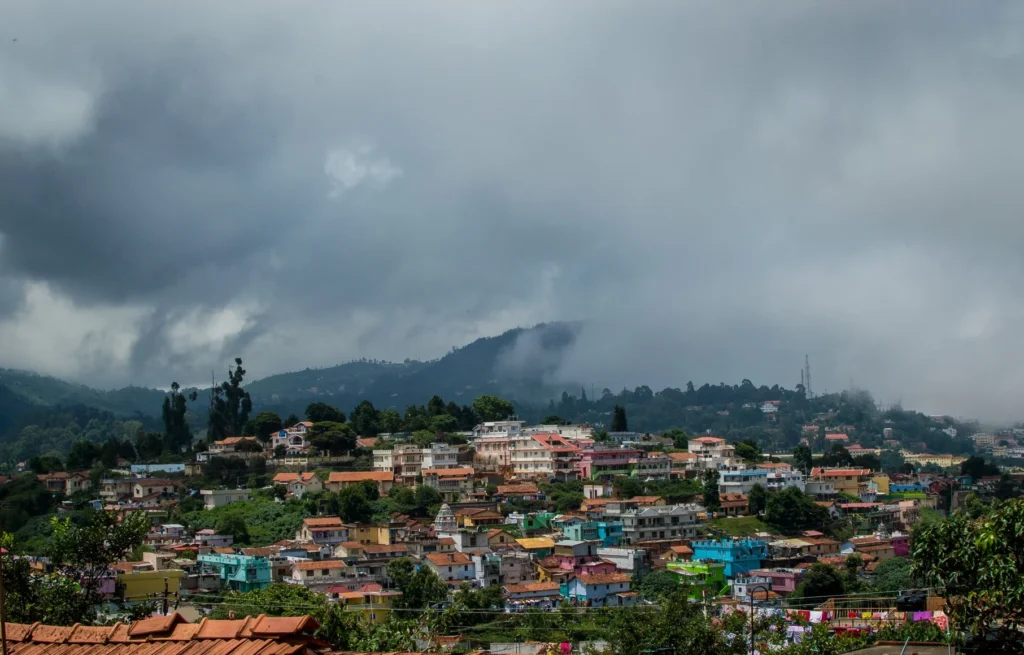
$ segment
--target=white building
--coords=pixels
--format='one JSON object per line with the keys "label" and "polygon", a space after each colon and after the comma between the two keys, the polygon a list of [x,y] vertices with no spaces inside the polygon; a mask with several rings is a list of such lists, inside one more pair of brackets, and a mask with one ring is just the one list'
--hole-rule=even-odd
{"label": "white building", "polygon": [[461,552],[446,552],[427,554],[423,563],[432,570],[447,583],[474,582],[477,576],[475,564],[470,556]]}
{"label": "white building", "polygon": [[688,452],[697,457],[696,466],[703,469],[723,469],[734,465],[735,448],[727,444],[725,438],[707,436],[690,439],[688,445]]}
{"label": "white building", "polygon": [[224,506],[233,502],[246,501],[250,500],[250,489],[204,489],[199,491],[204,500],[204,509],[209,510]]}
{"label": "white building", "polygon": [[569,425],[537,425],[526,428],[526,432],[533,434],[557,434],[571,440],[592,437],[593,433],[591,426],[587,424],[571,424]]}
{"label": "white building", "polygon": [[275,449],[279,446],[285,446],[288,455],[297,455],[306,453],[310,446],[309,439],[313,427],[313,423],[308,421],[304,421],[280,431],[272,436],[270,444],[271,450]]}
{"label": "white building", "polygon": [[777,491],[790,487],[796,488],[804,493],[806,486],[805,474],[797,469],[774,469],[769,472],[766,482],[768,490]]}
{"label": "white building", "polygon": [[473,435],[477,437],[485,435],[511,435],[520,434],[524,432],[523,426],[525,422],[509,420],[510,421],[504,421],[484,422],[474,427],[473,431]]}
{"label": "white building", "polygon": [[706,510],[701,506],[696,504],[678,505],[647,507],[624,511],[614,517],[623,522],[623,543],[627,545],[652,540],[694,539],[700,525],[697,514]]}
{"label": "white building", "polygon": [[768,471],[761,469],[755,469],[751,470],[723,471],[720,474],[719,488],[721,492],[748,494],[755,485],[760,485],[767,490],[768,483]]}
{"label": "white building", "polygon": [[391,449],[377,449],[373,451],[373,471],[378,472],[393,472],[395,484],[410,486],[417,484],[424,469],[458,468],[458,448],[442,443],[435,443],[426,448],[421,448],[413,444],[400,444]]}
{"label": "white building", "polygon": [[567,479],[574,479],[578,477],[578,471],[576,465],[580,455],[580,449],[563,437],[553,434],[535,434],[525,439],[516,439],[511,442],[510,464],[514,475],[522,479],[548,479],[552,478]]}
{"label": "white building", "polygon": [[779,411],[780,401],[767,401],[760,406],[761,411],[766,414],[770,414],[775,413]]}

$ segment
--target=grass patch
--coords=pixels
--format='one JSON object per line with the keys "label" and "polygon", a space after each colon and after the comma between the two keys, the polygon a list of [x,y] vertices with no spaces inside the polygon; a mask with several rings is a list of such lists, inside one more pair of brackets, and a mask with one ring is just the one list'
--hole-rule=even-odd
{"label": "grass patch", "polygon": [[734,537],[750,536],[758,532],[773,532],[772,528],[766,523],[757,517],[751,516],[745,516],[743,517],[726,517],[709,520],[707,524],[710,529],[722,532],[729,536]]}

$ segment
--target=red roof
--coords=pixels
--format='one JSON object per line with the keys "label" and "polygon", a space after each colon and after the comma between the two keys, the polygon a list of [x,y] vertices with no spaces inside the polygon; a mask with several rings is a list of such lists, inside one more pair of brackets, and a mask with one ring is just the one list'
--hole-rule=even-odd
{"label": "red roof", "polygon": [[428,561],[436,566],[455,566],[468,565],[472,561],[468,555],[460,552],[450,552],[446,553],[433,553],[426,555]]}
{"label": "red roof", "polygon": [[577,578],[585,585],[607,584],[613,584],[630,582],[631,578],[628,574],[620,573],[614,573],[610,574],[581,575]]}
{"label": "red roof", "polygon": [[329,474],[328,483],[359,482],[368,480],[371,481],[377,481],[394,482],[394,472],[378,471],[352,472],[340,472],[336,471]]}
{"label": "red roof", "polygon": [[190,624],[179,614],[175,613],[168,616],[156,616],[129,624],[117,623],[111,626],[54,626],[35,624],[6,623],[7,651],[9,655],[85,655],[178,655],[208,653],[220,655],[292,655],[308,649],[323,650],[319,642],[313,640],[312,633],[320,626],[310,617],[268,617],[264,615],[236,620],[217,620],[203,619],[199,624]]}
{"label": "red roof", "polygon": [[512,585],[505,585],[504,590],[510,594],[516,593],[547,592],[558,593],[560,588],[559,582],[537,582],[535,583],[527,583]]}
{"label": "red roof", "polygon": [[345,526],[339,517],[309,517],[304,519],[303,520],[303,524],[309,528],[340,528]]}

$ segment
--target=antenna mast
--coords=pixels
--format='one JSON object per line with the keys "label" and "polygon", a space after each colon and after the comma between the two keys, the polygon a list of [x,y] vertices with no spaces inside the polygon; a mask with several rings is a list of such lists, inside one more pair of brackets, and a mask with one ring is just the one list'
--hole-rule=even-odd
{"label": "antenna mast", "polygon": [[807,397],[813,397],[813,394],[811,380],[811,371],[809,361],[809,356],[805,354],[805,368],[803,377],[805,381],[805,388]]}

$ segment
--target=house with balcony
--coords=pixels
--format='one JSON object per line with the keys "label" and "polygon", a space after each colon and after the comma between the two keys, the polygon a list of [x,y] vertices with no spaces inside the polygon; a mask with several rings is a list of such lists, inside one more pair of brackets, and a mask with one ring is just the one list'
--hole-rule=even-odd
{"label": "house with balcony", "polygon": [[514,440],[511,444],[510,460],[513,474],[523,480],[545,479],[570,480],[579,478],[577,464],[582,450],[560,435],[554,434],[533,434],[527,438]]}
{"label": "house with balcony", "polygon": [[441,495],[444,502],[456,502],[461,498],[469,496],[473,490],[474,468],[446,468],[444,469],[422,469],[422,475],[423,485],[436,489]]}
{"label": "house with balcony", "polygon": [[872,471],[866,468],[814,468],[809,476],[813,480],[819,480],[832,483],[836,492],[847,494],[856,498],[860,498],[868,492]]}
{"label": "house with balcony", "polygon": [[767,463],[761,463],[761,468],[769,470],[766,482],[766,488],[770,491],[779,491],[789,487],[796,488],[802,492],[806,491],[806,482],[804,474],[800,471],[787,466],[787,468],[773,466],[769,467]]}
{"label": "house with balcony", "polygon": [[323,485],[316,473],[311,471],[306,472],[285,472],[277,473],[272,480],[273,485],[280,485],[285,487],[289,496],[300,498],[307,493],[318,493],[323,491]]}
{"label": "house with balcony", "polygon": [[768,471],[763,469],[753,469],[751,470],[721,471],[720,475],[719,488],[721,493],[734,493],[748,495],[755,485],[759,485],[767,490]]}
{"label": "house with balcony", "polygon": [[215,509],[235,502],[246,501],[250,500],[250,489],[202,489],[199,493],[204,502],[204,509],[209,510]]}
{"label": "house with balcony", "polygon": [[764,576],[757,576],[749,574],[744,576],[738,577],[732,582],[733,598],[742,603],[749,603],[753,595],[753,601],[762,601],[780,597],[772,588],[772,578]]}
{"label": "house with balcony", "polygon": [[246,592],[264,588],[270,585],[272,580],[270,561],[264,557],[254,557],[241,554],[227,554],[211,553],[198,555],[197,560],[202,569],[209,572],[215,572],[219,577],[222,589],[230,589],[235,591]]}
{"label": "house with balcony", "polygon": [[477,576],[475,564],[469,555],[459,552],[450,552],[448,553],[434,553],[426,555],[424,564],[433,571],[450,586],[457,586],[464,582],[473,582]]}
{"label": "house with balcony", "polygon": [[55,472],[47,474],[37,475],[37,479],[44,483],[48,491],[52,493],[62,493],[69,496],[79,491],[87,491],[92,488],[91,479],[87,472]]}
{"label": "house with balcony", "polygon": [[631,579],[629,575],[624,573],[610,573],[612,574],[574,576],[562,585],[562,595],[571,602],[587,607],[623,607],[635,605],[639,594],[631,591]]}
{"label": "house with balcony", "polygon": [[310,445],[309,439],[312,435],[313,423],[308,421],[304,421],[283,429],[272,435],[269,447],[270,450],[276,450],[279,446],[283,446],[286,450],[287,455],[292,456],[305,454],[309,451]]}
{"label": "house with balcony", "polygon": [[295,541],[320,545],[335,546],[349,540],[348,535],[349,531],[348,526],[343,523],[339,517],[306,517],[296,534]]}
{"label": "house with balcony", "polygon": [[631,474],[631,459],[640,457],[644,455],[644,451],[638,449],[616,448],[603,448],[581,452],[577,465],[581,479],[592,481],[610,481],[619,475],[627,476]]}
{"label": "house with balcony", "polygon": [[531,609],[538,610],[553,610],[564,600],[561,594],[561,585],[556,582],[527,582],[518,584],[505,584],[503,589],[505,601],[505,610],[512,612],[517,612]]}
{"label": "house with balcony", "polygon": [[172,500],[176,499],[178,483],[172,480],[153,478],[134,479],[132,498],[137,501],[144,498],[151,497],[155,495],[162,500]]}
{"label": "house with balcony", "polygon": [[622,522],[622,543],[627,545],[652,540],[694,539],[699,526],[698,513],[704,512],[704,507],[694,504],[682,504],[680,505],[645,507],[624,511],[616,517]]}
{"label": "house with balcony", "polygon": [[702,469],[722,469],[734,464],[735,452],[735,447],[727,444],[724,438],[709,436],[704,436],[688,440],[688,452],[695,455],[698,467]]}
{"label": "house with balcony", "polygon": [[695,541],[690,544],[694,552],[693,561],[700,561],[704,560],[724,563],[725,567],[724,571],[726,578],[734,578],[745,574],[752,570],[761,568],[761,562],[769,557],[768,548],[765,543],[751,539]]}
{"label": "house with balcony", "polygon": [[112,478],[100,480],[99,496],[107,503],[113,503],[131,498],[133,494],[133,487],[135,480],[132,478]]}
{"label": "house with balcony", "polygon": [[700,463],[700,458],[697,454],[689,452],[683,453],[669,453],[665,456],[670,460],[670,476],[673,478],[681,478],[696,477],[701,468]]}
{"label": "house with balcony", "polygon": [[396,482],[394,473],[386,471],[365,471],[353,472],[331,471],[328,477],[327,487],[329,491],[336,493],[347,487],[357,485],[367,481],[375,483],[380,496],[386,496]]}
{"label": "house with balcony", "polygon": [[353,592],[344,587],[337,587],[328,590],[327,595],[343,606],[345,611],[355,613],[364,625],[374,625],[385,622],[392,613],[394,600],[403,594],[399,591],[386,591],[378,584],[372,583],[363,586]]}
{"label": "house with balcony", "polygon": [[315,591],[323,592],[332,586],[350,581],[358,578],[354,569],[341,560],[325,560],[321,561],[301,560],[293,562],[291,577],[284,580],[285,583],[300,584],[310,588]]}
{"label": "house with balcony", "polygon": [[232,546],[233,542],[233,536],[218,534],[215,530],[207,528],[196,531],[194,535],[194,543],[201,549],[223,548]]}
{"label": "house with balcony", "polygon": [[560,522],[560,528],[565,539],[576,541],[591,541],[596,540],[600,541],[602,547],[617,547],[622,541],[624,536],[622,520],[590,520],[577,517],[572,517]]}

